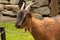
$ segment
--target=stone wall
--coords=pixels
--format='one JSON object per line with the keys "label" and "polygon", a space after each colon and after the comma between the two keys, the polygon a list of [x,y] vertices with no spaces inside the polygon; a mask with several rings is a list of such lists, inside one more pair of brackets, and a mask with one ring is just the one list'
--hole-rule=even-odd
{"label": "stone wall", "polygon": [[[0,16],[7,14],[6,15],[15,16],[19,10],[19,6],[18,3],[19,3],[19,0],[10,0],[9,2],[8,0],[0,0]],[[48,15],[49,16],[50,15],[50,4],[48,0],[37,0],[39,2],[37,4],[32,6],[32,9],[35,9],[32,11],[36,14],[34,14],[34,17],[38,18],[38,19],[41,19],[43,17],[43,15]],[[27,4],[27,5],[30,4],[32,2],[32,0],[25,0]],[[60,0],[59,0],[59,4],[60,4]],[[59,6],[59,10],[60,10],[60,6]],[[60,11],[59,12],[60,12]]]}
{"label": "stone wall", "polygon": [[19,0],[9,0],[11,1],[5,0],[0,0],[0,15],[3,14],[1,15],[6,15],[15,16],[17,13],[19,9],[19,4],[18,6]]}
{"label": "stone wall", "polygon": [[[35,13],[34,16],[35,17],[37,18],[38,15],[38,19],[41,18],[39,19],[43,18],[44,15],[44,17],[49,16],[50,18],[50,5],[49,0],[35,0],[39,2],[37,4],[32,6],[32,9],[34,9],[33,13],[34,12]],[[57,2],[59,2],[58,6],[59,4],[58,9],[58,13],[60,13],[60,0]],[[31,1],[27,1],[27,5],[31,3]]]}

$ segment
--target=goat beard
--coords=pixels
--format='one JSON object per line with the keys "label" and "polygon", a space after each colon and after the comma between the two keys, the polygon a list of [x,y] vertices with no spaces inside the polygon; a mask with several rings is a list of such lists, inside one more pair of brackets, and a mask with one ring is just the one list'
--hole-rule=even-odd
{"label": "goat beard", "polygon": [[29,30],[29,32],[31,32],[31,28],[27,27],[24,28],[25,32]]}
{"label": "goat beard", "polygon": [[25,26],[24,30],[25,28],[25,32],[28,30]]}

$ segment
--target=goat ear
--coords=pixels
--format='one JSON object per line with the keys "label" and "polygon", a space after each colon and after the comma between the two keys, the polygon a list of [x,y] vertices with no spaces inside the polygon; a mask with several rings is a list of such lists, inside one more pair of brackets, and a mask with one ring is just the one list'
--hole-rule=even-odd
{"label": "goat ear", "polygon": [[23,10],[25,5],[24,1],[23,4],[21,8],[21,10]]}
{"label": "goat ear", "polygon": [[30,7],[35,4],[38,3],[36,2],[38,1],[34,2],[28,5],[25,9],[25,10],[30,11]]}

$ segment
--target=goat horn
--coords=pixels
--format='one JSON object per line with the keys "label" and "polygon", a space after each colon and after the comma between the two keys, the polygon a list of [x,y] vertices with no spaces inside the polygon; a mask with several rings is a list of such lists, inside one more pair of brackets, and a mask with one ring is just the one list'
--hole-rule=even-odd
{"label": "goat horn", "polygon": [[23,1],[23,4],[21,8],[22,11],[24,8],[25,3]]}
{"label": "goat horn", "polygon": [[30,4],[24,9],[26,10],[30,10],[30,7],[35,4],[37,3],[37,1],[35,2]]}

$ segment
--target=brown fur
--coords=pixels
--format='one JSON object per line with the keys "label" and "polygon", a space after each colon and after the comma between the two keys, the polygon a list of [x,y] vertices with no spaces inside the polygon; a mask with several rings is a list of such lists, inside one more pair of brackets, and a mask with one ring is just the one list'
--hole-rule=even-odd
{"label": "brown fur", "polygon": [[[25,32],[27,30],[31,33],[35,40],[60,40],[60,16],[54,17],[50,18],[52,17],[48,18],[50,17],[47,17],[41,20],[35,19],[37,18],[32,17],[32,13],[26,12],[28,11],[23,11],[23,14],[27,15],[26,16],[26,18],[23,24],[21,24],[21,23],[23,19],[19,22],[18,21],[17,26],[18,24],[22,25],[18,28],[25,28]],[[22,14],[21,11],[20,14]]]}
{"label": "brown fur", "polygon": [[47,18],[49,17],[42,19],[44,20],[39,20],[35,18],[31,17],[33,18],[31,18],[26,22],[28,23],[24,25],[28,25],[24,28],[28,29],[34,38],[36,40],[60,40],[60,17],[51,18]]}
{"label": "brown fur", "polygon": [[[60,16],[54,17],[50,18],[52,17],[49,18],[47,17],[41,20],[35,19],[37,18],[32,17],[32,12],[30,12],[30,11],[25,9],[24,11],[24,9],[19,11],[16,25],[17,28],[25,28],[25,32],[27,30],[31,33],[35,40],[60,40]],[[27,9],[30,7],[28,6],[27,5],[28,8]],[[30,6],[31,8],[31,5]]]}

